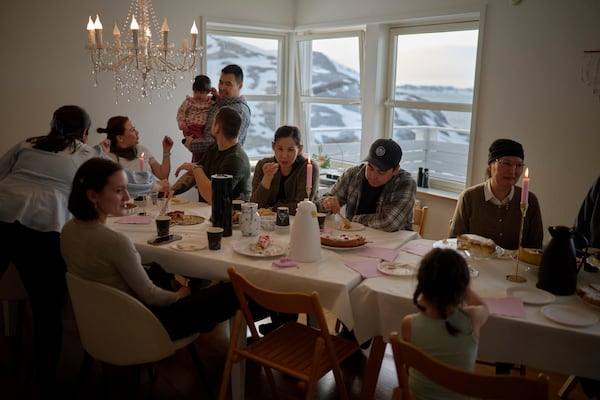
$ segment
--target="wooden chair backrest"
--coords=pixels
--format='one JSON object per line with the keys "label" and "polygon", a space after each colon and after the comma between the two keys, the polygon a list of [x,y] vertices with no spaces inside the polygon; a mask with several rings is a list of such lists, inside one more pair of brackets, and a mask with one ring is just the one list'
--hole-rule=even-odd
{"label": "wooden chair backrest", "polygon": [[245,319],[254,337],[256,328],[254,318],[250,310],[248,302],[248,298],[252,298],[254,302],[267,309],[281,313],[296,314],[305,314],[314,319],[324,336],[329,335],[327,322],[317,293],[313,292],[309,294],[296,292],[280,292],[264,289],[257,286],[252,283],[232,268],[228,268],[228,273]]}
{"label": "wooden chair backrest", "polygon": [[415,207],[413,211],[413,230],[417,232],[422,236],[424,229],[428,211],[428,206],[424,206],[422,207]]}
{"label": "wooden chair backrest", "polygon": [[394,392],[395,398],[405,400],[413,400],[408,385],[409,367],[417,370],[434,382],[454,392],[481,399],[515,399],[548,400],[548,384],[547,377],[541,376],[536,379],[520,376],[506,376],[484,375],[467,371],[451,366],[433,358],[414,345],[401,339],[397,333],[392,333],[390,337],[400,389]]}

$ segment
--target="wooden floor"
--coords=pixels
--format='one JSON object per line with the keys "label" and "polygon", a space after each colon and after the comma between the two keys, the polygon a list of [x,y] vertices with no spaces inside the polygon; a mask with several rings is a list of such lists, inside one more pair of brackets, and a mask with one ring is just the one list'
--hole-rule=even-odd
{"label": "wooden floor", "polygon": [[[131,399],[137,397],[132,381],[133,375],[131,369],[119,367],[107,367],[103,375],[101,366],[95,363],[91,371],[80,385],[74,385],[80,367],[83,355],[74,320],[66,319],[64,329],[64,345],[59,374],[63,399]],[[142,372],[139,398],[151,399],[195,400],[208,398],[207,389],[202,383],[187,351],[180,351],[172,357],[156,365],[155,369],[156,373],[154,380],[150,380],[146,370]],[[27,371],[31,354],[31,328],[26,319],[19,351],[18,366],[16,370],[11,366],[10,357],[9,338],[0,337],[0,400],[33,399],[31,379]],[[224,323],[218,326],[213,332],[201,335],[197,341],[196,345],[211,383],[210,388],[214,393],[218,392],[228,341],[228,324]],[[358,399],[369,351],[365,350],[343,364],[344,378],[352,399]],[[256,399],[267,400],[272,398],[269,388],[262,370],[249,362],[247,366],[246,399]],[[388,350],[385,357],[376,392],[375,399],[390,399],[392,390],[397,385],[392,357]],[[317,399],[337,399],[332,374],[328,374],[319,382]],[[302,394],[296,387],[294,381],[281,376],[278,383],[284,399],[302,399]],[[567,376],[546,372],[551,379],[550,399],[558,399],[557,392]],[[587,399],[578,384],[570,394],[569,399]],[[478,370],[483,373],[494,373],[492,367],[478,366]],[[536,376],[539,371],[528,367],[527,375]]]}

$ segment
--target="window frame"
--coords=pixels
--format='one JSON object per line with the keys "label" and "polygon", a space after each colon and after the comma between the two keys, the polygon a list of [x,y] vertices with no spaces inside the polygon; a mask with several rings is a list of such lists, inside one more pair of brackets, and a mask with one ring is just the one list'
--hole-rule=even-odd
{"label": "window frame", "polygon": [[[295,31],[295,74],[296,94],[295,108],[299,127],[304,134],[303,139],[306,154],[312,154],[317,153],[318,144],[309,142],[309,138],[312,137],[310,125],[310,105],[317,104],[333,104],[343,106],[359,106],[361,110],[361,121],[363,117],[363,94],[364,70],[365,36],[365,30],[363,26],[340,29],[330,29],[318,31]],[[324,39],[351,38],[356,36],[358,43],[359,75],[359,97],[351,98],[315,96],[310,94],[311,86],[310,82],[312,62],[312,45],[305,46],[304,43]],[[344,169],[356,165],[356,163],[343,160],[331,159],[331,168],[337,168]],[[360,149],[365,138],[363,121],[359,128],[360,130]]]}
{"label": "window frame", "polygon": [[[393,121],[395,108],[401,108],[456,112],[470,112],[471,114],[465,176],[465,183],[444,179],[438,176],[430,176],[429,183],[430,188],[456,193],[460,192],[469,186],[472,169],[471,165],[473,146],[477,135],[476,131],[478,88],[479,74],[482,50],[483,23],[479,14],[438,21],[427,22],[423,21],[404,24],[392,24],[389,29],[388,62],[387,60],[388,74],[386,92],[384,129],[387,137],[393,137],[394,125]],[[403,34],[427,33],[459,31],[463,30],[478,30],[478,38],[475,59],[475,70],[473,84],[473,98],[471,103],[452,103],[437,101],[425,102],[394,100],[397,64],[397,36]]]}
{"label": "window frame", "polygon": [[[206,37],[213,34],[222,36],[251,38],[275,40],[279,42],[277,57],[278,57],[278,65],[277,78],[279,83],[278,88],[279,93],[269,94],[249,94],[242,88],[241,94],[249,104],[259,102],[271,102],[275,103],[277,112],[275,124],[275,129],[283,124],[289,119],[289,80],[290,68],[289,63],[290,31],[273,29],[262,29],[254,27],[207,22],[205,32]],[[202,69],[206,74],[207,66],[207,56],[203,57],[203,64]],[[264,157],[262,155],[257,157],[249,157],[252,159],[259,159]],[[218,82],[212,85],[217,86]],[[246,76],[244,76],[244,81],[246,80]]]}

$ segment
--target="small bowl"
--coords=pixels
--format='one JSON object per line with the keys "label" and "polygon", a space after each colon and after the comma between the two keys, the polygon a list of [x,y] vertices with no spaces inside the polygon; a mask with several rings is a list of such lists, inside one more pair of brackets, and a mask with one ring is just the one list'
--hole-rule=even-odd
{"label": "small bowl", "polygon": [[138,206],[132,203],[126,203],[125,206],[125,215],[133,215],[137,214],[138,210]]}

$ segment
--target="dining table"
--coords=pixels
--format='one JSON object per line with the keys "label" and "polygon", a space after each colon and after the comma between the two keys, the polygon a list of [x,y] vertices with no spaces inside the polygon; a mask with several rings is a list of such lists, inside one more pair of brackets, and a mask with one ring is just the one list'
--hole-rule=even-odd
{"label": "dining table", "polygon": [[[490,316],[480,333],[478,353],[478,360],[514,363],[566,374],[600,379],[600,309],[580,299],[578,295],[558,296],[536,288],[539,267],[521,261],[517,272],[517,260],[512,252],[501,249],[503,253],[484,258],[467,257],[473,290],[483,298],[490,310]],[[362,280],[350,293],[351,307],[354,314],[354,332],[359,342],[373,338],[360,399],[372,399],[390,332],[400,332],[401,321],[404,316],[419,311],[413,303],[413,295],[417,282],[415,274],[406,273],[401,275],[386,275]],[[417,239],[406,243],[399,248],[400,253],[395,262],[400,265],[417,266],[424,254],[434,247],[449,247],[446,240]],[[578,285],[600,284],[600,274],[586,271],[582,268],[578,274]],[[507,275],[517,275],[527,279],[522,283],[516,283],[507,279]]]}
{"label": "dining table", "polygon": [[[286,256],[289,247],[290,233],[260,230],[259,235],[270,235],[271,241],[269,248],[282,249],[266,256],[246,251],[248,246],[257,241],[257,236],[243,237],[239,227],[234,226],[230,236],[223,237],[220,250],[208,250],[207,245],[207,229],[212,226],[210,219],[212,210],[210,204],[176,199],[168,208],[172,211],[183,211],[184,215],[193,215],[203,217],[203,222],[190,225],[171,225],[170,234],[181,236],[180,240],[156,245],[148,242],[156,238],[156,228],[154,220],[156,210],[147,210],[149,215],[133,215],[108,218],[107,224],[113,229],[127,235],[133,242],[142,257],[142,262],[158,262],[167,271],[189,277],[228,281],[227,268],[233,267],[253,283],[271,290],[308,293],[316,291],[324,308],[331,312],[350,330],[355,329],[354,313],[351,308],[350,291],[362,281],[360,264],[396,256],[398,247],[419,237],[415,231],[387,232],[362,226],[359,232],[368,241],[358,248],[322,248],[320,258],[313,262],[294,262],[292,267],[277,267],[274,262]],[[341,229],[342,223],[333,214],[326,218],[324,230],[334,232]],[[290,216],[290,230],[293,230],[294,216]]]}

